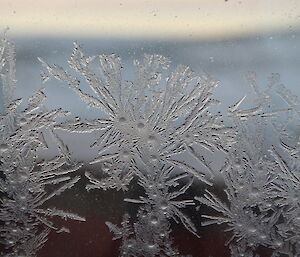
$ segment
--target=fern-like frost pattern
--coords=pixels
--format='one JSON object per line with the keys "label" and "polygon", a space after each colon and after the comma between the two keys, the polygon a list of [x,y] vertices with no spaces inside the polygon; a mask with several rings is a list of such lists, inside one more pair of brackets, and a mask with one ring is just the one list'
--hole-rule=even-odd
{"label": "fern-like frost pattern", "polygon": [[[173,64],[169,58],[159,55],[144,55],[140,60],[133,60],[133,79],[126,81],[122,58],[114,54],[106,55],[86,56],[81,46],[75,43],[67,68],[54,64],[50,64],[42,58],[38,58],[44,69],[41,73],[41,82],[46,83],[52,78],[59,83],[67,86],[90,108],[98,110],[98,117],[94,119],[68,118],[69,113],[60,109],[49,111],[42,107],[45,97],[45,88],[38,90],[29,100],[26,108],[21,108],[22,99],[14,99],[13,93],[17,83],[15,75],[15,54],[14,45],[5,39],[1,41],[0,54],[0,69],[4,102],[4,112],[0,119],[0,168],[1,172],[0,189],[2,193],[0,219],[4,225],[0,230],[1,240],[6,247],[5,256],[36,256],[37,251],[44,245],[51,230],[58,232],[69,232],[66,227],[57,227],[50,217],[86,221],[82,216],[52,207],[43,207],[47,201],[73,187],[81,177],[73,174],[84,165],[73,160],[69,149],[57,132],[62,129],[65,133],[96,136],[89,148],[97,150],[97,156],[88,161],[85,173],[88,183],[85,190],[121,190],[126,194],[134,183],[140,189],[135,198],[125,197],[123,201],[137,210],[135,214],[125,214],[119,226],[107,220],[106,225],[113,235],[113,240],[120,240],[119,256],[182,256],[172,234],[174,224],[181,226],[198,239],[203,226],[218,225],[225,227],[224,234],[229,235],[226,244],[232,257],[245,256],[250,257],[269,256],[273,257],[288,256],[300,256],[300,146],[299,137],[290,131],[291,126],[299,126],[300,103],[298,97],[281,84],[279,74],[271,74],[265,87],[259,87],[255,72],[246,73],[246,80],[252,89],[252,96],[245,96],[228,107],[227,113],[222,114],[217,110],[219,101],[213,98],[213,91],[221,83],[207,74],[199,76],[188,66]],[[59,154],[51,160],[40,160],[39,149],[47,149],[50,134]],[[198,212],[203,219],[202,224],[196,224],[190,212]],[[225,157],[220,169],[216,168],[220,161],[217,155]],[[192,193],[195,188],[204,194],[199,196]],[[213,213],[206,214],[204,206],[211,208]],[[278,98],[282,101],[281,108],[277,107]],[[97,167],[97,171],[89,167]],[[53,191],[48,190],[50,184]]]}
{"label": "fern-like frost pattern", "polygon": [[[51,230],[56,230],[57,232],[68,231],[65,227],[57,228],[50,218],[54,216],[82,221],[86,220],[78,215],[54,208],[44,208],[43,204],[52,198],[59,195],[67,189],[72,187],[81,177],[69,175],[81,167],[81,164],[69,162],[70,156],[66,146],[54,131],[55,119],[67,115],[61,110],[45,111],[41,104],[45,98],[43,90],[37,91],[33,96],[29,98],[27,107],[23,110],[20,106],[22,99],[13,99],[13,90],[16,84],[15,75],[15,52],[12,43],[3,39],[0,46],[2,89],[5,101],[4,112],[0,117],[0,166],[1,176],[0,181],[1,201],[0,220],[2,225],[0,230],[1,242],[6,248],[4,255],[8,257],[19,256],[36,256],[37,251],[44,245]],[[47,141],[44,136],[46,131],[53,135],[54,141],[58,142],[59,155],[50,160],[42,160],[38,159],[39,149],[47,149]],[[57,188],[50,192],[47,188],[48,185],[57,185]]]}

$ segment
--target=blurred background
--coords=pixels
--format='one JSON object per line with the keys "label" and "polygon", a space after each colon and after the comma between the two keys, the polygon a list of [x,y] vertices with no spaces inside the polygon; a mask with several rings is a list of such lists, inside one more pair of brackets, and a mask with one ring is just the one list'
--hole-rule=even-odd
{"label": "blurred background", "polygon": [[[297,94],[300,93],[300,78],[298,74],[300,58],[300,1],[296,0],[184,0],[112,0],[108,1],[98,0],[54,0],[50,1],[42,0],[0,0],[0,30],[4,31],[9,28],[7,35],[16,43],[17,51],[17,75],[19,82],[17,93],[23,96],[30,95],[33,89],[41,86],[39,72],[41,66],[35,57],[40,56],[51,62],[65,67],[67,59],[71,54],[72,42],[76,41],[82,44],[87,54],[115,53],[121,56],[125,64],[130,64],[133,59],[138,58],[145,53],[154,53],[170,56],[175,65],[179,63],[191,66],[196,71],[200,73],[204,71],[222,82],[216,92],[217,96],[221,96],[224,104],[232,103],[234,97],[243,96],[248,88],[245,83],[244,74],[248,71],[255,71],[263,87],[266,83],[266,79],[270,73],[279,73],[286,86]],[[63,89],[54,85],[51,91],[60,103],[61,98],[70,97],[57,92]],[[81,112],[83,105],[70,99],[67,103],[69,108],[75,108],[77,113]],[[130,65],[127,70],[130,74]]]}
{"label": "blurred background", "polygon": [[[300,96],[300,0],[294,0],[108,0],[0,0],[0,31],[6,31],[7,37],[15,43],[17,55],[17,73],[18,85],[15,97],[28,97],[37,89],[45,85],[41,83],[40,72],[42,68],[36,57],[41,57],[50,63],[54,63],[67,68],[67,61],[71,53],[74,40],[82,45],[87,55],[106,54],[114,53],[121,56],[125,67],[124,72],[125,79],[131,78],[132,70],[132,60],[142,58],[142,54],[160,54],[171,57],[173,65],[182,64],[188,65],[199,74],[206,72],[221,82],[215,93],[215,97],[222,102],[218,109],[225,111],[227,107],[245,95],[251,95],[251,90],[245,78],[246,71],[256,71],[259,86],[265,89],[270,73],[279,73],[283,84],[296,95]],[[67,210],[74,211],[86,217],[88,221],[84,224],[68,224],[73,234],[67,235],[53,234],[45,248],[41,250],[40,256],[88,257],[105,256],[118,256],[118,243],[112,242],[112,236],[103,222],[108,220],[119,223],[124,212],[128,210],[123,201],[124,194],[119,192],[100,192],[86,193],[84,188],[86,181],[82,179],[79,186],[65,193],[63,198],[56,199],[54,204]],[[227,256],[228,252],[223,246],[225,239],[222,233],[216,233],[212,227],[200,232],[207,237],[199,241],[181,227],[175,228],[174,237],[182,253],[197,256]],[[49,109],[61,107],[84,119],[98,117],[96,110],[90,109],[70,89],[51,79],[46,85],[46,105]],[[92,159],[89,152],[80,150],[89,146],[90,142],[72,136],[63,138],[71,147],[74,155],[79,161]],[[130,197],[135,199],[137,193],[136,188],[132,188]],[[201,189],[194,188],[192,195],[201,194]],[[199,222],[198,216],[193,216],[194,222]]]}

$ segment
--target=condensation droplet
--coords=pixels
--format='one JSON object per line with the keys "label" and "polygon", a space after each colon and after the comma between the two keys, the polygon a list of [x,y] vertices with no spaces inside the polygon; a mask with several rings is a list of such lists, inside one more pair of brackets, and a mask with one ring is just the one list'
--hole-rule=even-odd
{"label": "condensation droplet", "polygon": [[4,143],[3,143],[1,144],[0,145],[0,151],[3,152],[8,150],[8,145]]}
{"label": "condensation droplet", "polygon": [[119,120],[119,122],[123,123],[126,122],[126,118],[124,117],[120,117]]}
{"label": "condensation droplet", "polygon": [[137,125],[138,128],[141,129],[145,127],[145,124],[142,122],[138,122]]}
{"label": "condensation droplet", "polygon": [[20,125],[22,125],[26,124],[27,121],[26,118],[22,117],[19,122],[20,122]]}
{"label": "condensation droplet", "polygon": [[156,217],[152,217],[150,220],[151,224],[153,225],[157,225],[158,223],[158,218]]}

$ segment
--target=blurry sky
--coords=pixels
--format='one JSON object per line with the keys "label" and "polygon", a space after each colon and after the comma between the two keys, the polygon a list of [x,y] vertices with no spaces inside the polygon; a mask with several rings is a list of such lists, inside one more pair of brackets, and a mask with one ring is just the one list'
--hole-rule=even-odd
{"label": "blurry sky", "polygon": [[52,0],[0,0],[0,30],[4,30],[6,26],[10,28],[10,35],[20,36],[81,37],[131,38],[154,39],[181,39],[185,40],[212,39],[221,39],[229,37],[239,37],[263,33],[287,31],[297,31],[300,26],[300,0],[294,0],[173,0]]}

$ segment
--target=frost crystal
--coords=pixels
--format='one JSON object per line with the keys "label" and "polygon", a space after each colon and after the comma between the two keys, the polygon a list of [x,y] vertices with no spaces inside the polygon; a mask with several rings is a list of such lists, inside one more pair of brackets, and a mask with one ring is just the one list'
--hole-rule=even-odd
{"label": "frost crystal", "polygon": [[[287,128],[292,119],[284,120],[284,125],[280,124],[279,114],[283,112],[288,113],[296,111],[295,104],[291,106],[290,94],[282,94],[282,90],[276,92],[288,103],[288,108],[276,111],[265,111],[266,107],[270,105],[271,95],[271,87],[261,94],[252,76],[250,85],[255,85],[254,90],[259,97],[257,106],[248,110],[239,110],[241,101],[229,109],[236,124],[239,140],[232,148],[228,155],[227,164],[222,168],[222,173],[226,187],[225,191],[228,203],[224,203],[215,195],[208,191],[201,197],[194,197],[201,203],[211,207],[223,216],[201,215],[209,220],[202,225],[219,224],[225,223],[232,234],[230,247],[232,256],[257,256],[262,246],[273,250],[272,257],[285,255],[292,256],[299,256],[299,206],[299,179],[299,157],[297,148],[300,141],[294,147],[282,141],[282,131]],[[266,136],[272,128],[276,130],[277,137],[270,145]],[[286,152],[279,154],[279,147]],[[278,142],[280,146],[274,147]],[[292,101],[296,104],[296,98]],[[270,117],[272,122],[268,122]]]}
{"label": "frost crystal", "polygon": [[[60,129],[70,132],[84,133],[98,131],[102,133],[92,146],[99,148],[98,156],[90,164],[100,163],[102,179],[99,179],[99,174],[87,171],[85,176],[91,181],[86,190],[97,189],[107,189],[128,190],[128,185],[135,176],[138,180],[138,184],[143,187],[145,194],[137,199],[125,199],[126,202],[141,204],[138,214],[138,221],[134,226],[134,232],[130,232],[128,228],[128,215],[123,222],[124,231],[111,224],[107,223],[117,238],[122,238],[123,244],[121,251],[121,256],[155,256],[159,254],[163,256],[179,256],[177,250],[171,250],[171,242],[169,238],[170,220],[183,224],[187,230],[197,235],[196,227],[181,209],[194,205],[193,200],[179,200],[186,192],[194,181],[211,185],[214,174],[209,162],[197,148],[201,148],[203,152],[213,152],[217,150],[227,152],[234,141],[235,134],[233,129],[222,124],[222,117],[221,113],[213,114],[208,110],[219,102],[212,98],[212,91],[219,83],[207,74],[199,78],[189,67],[180,65],[170,72],[170,59],[159,55],[145,55],[142,61],[135,60],[133,63],[135,75],[135,81],[124,81],[121,75],[123,66],[121,59],[115,55],[105,55],[86,57],[79,45],[75,45],[68,65],[83,77],[95,95],[88,94],[81,86],[80,80],[72,76],[70,72],[57,65],[51,65],[39,57],[42,64],[54,78],[64,83],[77,93],[88,106],[99,109],[99,118],[88,122],[82,122],[78,119],[67,121],[59,125]],[[163,232],[167,234],[161,238],[147,217],[154,216]],[[201,168],[196,168],[179,157],[184,155],[196,160]],[[99,75],[93,69],[93,62],[98,59]],[[147,212],[145,217],[140,213]],[[129,250],[127,245],[132,245]]]}
{"label": "frost crystal", "polygon": [[163,256],[186,257],[179,254],[178,250],[174,248],[172,238],[170,234],[171,230],[170,228],[170,224],[167,219],[159,215],[148,206],[147,207],[139,209],[138,214],[138,219],[132,226],[130,223],[130,218],[128,214],[125,214],[122,223],[122,227],[119,227],[109,222],[105,223],[114,234],[113,240],[122,239],[122,244],[120,248],[120,256],[147,256],[151,257],[158,256]]}
{"label": "frost crystal", "polygon": [[[124,202],[137,210],[136,214],[125,214],[120,226],[107,221],[106,225],[113,234],[113,240],[121,240],[120,256],[181,256],[171,232],[175,222],[192,233],[196,241],[202,229],[190,212],[195,209],[200,212],[205,221],[201,225],[223,224],[230,235],[227,244],[232,257],[245,256],[250,257],[269,256],[273,257],[288,256],[300,256],[300,146],[299,135],[291,132],[291,128],[299,127],[299,99],[280,83],[280,74],[272,74],[265,89],[259,86],[255,72],[247,73],[246,78],[253,91],[254,106],[248,104],[249,96],[244,96],[228,108],[228,121],[232,126],[224,125],[221,113],[216,111],[216,106],[219,102],[213,98],[213,91],[220,83],[208,75],[198,76],[187,66],[179,65],[175,67],[168,58],[158,55],[146,55],[140,60],[133,60],[134,80],[128,81],[123,78],[123,61],[116,55],[85,56],[81,47],[75,43],[72,54],[68,62],[70,70],[38,58],[45,70],[40,73],[43,84],[53,78],[71,88],[89,108],[95,108],[99,114],[97,118],[83,121],[79,118],[56,120],[69,114],[60,109],[48,111],[41,107],[45,96],[43,88],[30,97],[26,108],[21,108],[22,99],[14,99],[13,91],[16,86],[14,44],[2,39],[0,47],[0,69],[2,90],[4,98],[4,112],[0,119],[0,179],[1,201],[0,220],[3,225],[0,229],[1,242],[6,248],[2,254],[7,257],[34,256],[47,240],[48,235],[52,229],[58,233],[70,231],[65,227],[57,227],[52,218],[57,216],[63,219],[84,220],[81,216],[46,205],[47,201],[74,186],[80,177],[72,174],[83,165],[74,161],[67,146],[58,134],[57,129],[72,134],[77,133],[83,136],[88,133],[95,138],[90,148],[97,150],[97,157],[89,160],[89,167],[98,165],[96,172],[89,168],[84,173],[88,181],[87,190],[115,190],[130,191],[134,185],[140,189],[135,197],[125,195]],[[48,147],[50,134],[60,154],[48,161],[39,157],[40,150]],[[220,152],[225,160],[219,172],[215,171]],[[205,194],[193,196],[192,187]],[[211,208],[213,213],[207,214],[203,204]]]}
{"label": "frost crystal", "polygon": [[1,39],[0,44],[0,71],[2,86],[2,93],[4,97],[3,98],[5,104],[9,104],[13,99],[13,92],[16,87],[15,65],[15,48],[13,43],[5,39]]}
{"label": "frost crystal", "polygon": [[[0,190],[2,194],[1,201],[0,220],[3,224],[0,229],[1,243],[5,244],[5,256],[36,256],[36,252],[40,249],[47,240],[47,236],[52,229],[60,231],[50,218],[55,216],[83,221],[85,220],[80,216],[54,208],[43,208],[43,204],[53,197],[58,195],[75,184],[79,180],[79,176],[71,177],[70,174],[80,168],[82,164],[70,163],[67,148],[52,129],[55,124],[55,118],[67,115],[61,110],[46,111],[40,107],[46,95],[40,90],[29,98],[27,107],[22,110],[20,106],[22,99],[12,100],[13,90],[16,84],[15,75],[15,64],[13,44],[3,39],[0,49],[0,57],[3,94],[6,101],[4,114],[0,116]],[[39,149],[48,147],[44,136],[47,129],[51,133],[57,142],[61,154],[51,160],[38,160]],[[47,185],[59,185],[54,191],[49,191]]]}
{"label": "frost crystal", "polygon": [[[89,172],[87,176],[93,184],[87,189],[100,188],[114,188],[126,190],[128,184],[131,180],[136,166],[134,159],[143,155],[146,160],[154,165],[161,163],[182,168],[192,176],[206,182],[205,175],[187,164],[172,158],[181,153],[186,152],[196,159],[209,170],[209,166],[203,156],[198,154],[193,147],[197,144],[211,151],[218,150],[227,151],[231,144],[233,135],[230,128],[224,126],[220,121],[222,115],[209,113],[208,108],[219,103],[212,98],[212,91],[219,83],[207,75],[197,77],[189,67],[180,65],[173,72],[169,72],[170,62],[168,58],[158,55],[145,55],[142,61],[134,60],[134,67],[136,78],[135,82],[123,81],[121,76],[122,62],[120,58],[115,55],[105,55],[86,57],[79,45],[75,44],[69,63],[70,67],[80,74],[86,81],[95,95],[90,95],[80,88],[80,81],[58,65],[50,65],[40,58],[43,66],[47,68],[48,72],[58,80],[63,82],[76,92],[89,106],[99,109],[101,117],[88,123],[84,123],[77,120],[63,123],[59,127],[70,132],[83,132],[102,131],[101,135],[92,146],[100,148],[98,156],[92,163],[101,163],[104,173],[109,177],[98,182]],[[92,63],[96,58],[99,62],[99,75],[92,68]]]}

